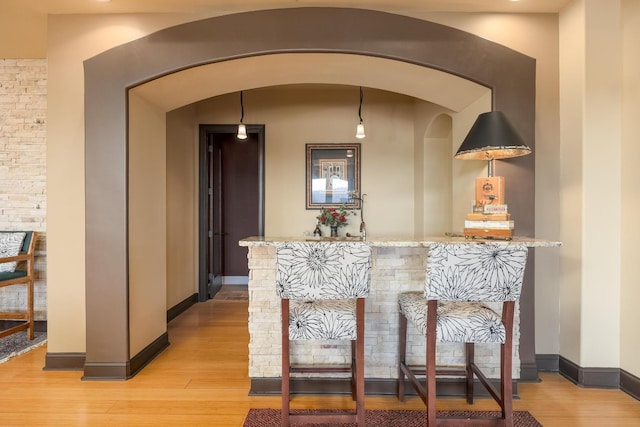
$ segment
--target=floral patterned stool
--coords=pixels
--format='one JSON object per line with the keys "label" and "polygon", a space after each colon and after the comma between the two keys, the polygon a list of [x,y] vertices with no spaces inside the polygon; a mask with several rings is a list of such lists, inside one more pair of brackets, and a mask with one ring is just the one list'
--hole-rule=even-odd
{"label": "floral patterned stool", "polygon": [[[502,418],[487,419],[483,425],[513,425],[512,400],[512,338],[515,301],[519,300],[527,257],[527,246],[513,243],[489,243],[441,244],[430,245],[427,260],[425,287],[424,293],[404,293],[399,295],[400,325],[398,388],[398,399],[403,401],[405,376],[427,406],[428,426],[442,425],[447,421],[455,421],[455,425],[479,425],[479,419],[448,420],[437,418],[435,401],[436,395],[436,375],[466,376],[466,395],[468,403],[473,403],[474,373],[502,408]],[[474,343],[497,343],[501,344],[500,394],[474,362]],[[466,357],[466,367],[458,369],[436,369],[436,342],[452,342],[465,343]],[[406,345],[407,321],[411,322],[426,338],[426,367],[415,367],[406,365]],[[502,302],[501,316],[486,304],[493,302]],[[416,379],[416,375],[426,375],[426,387]]]}
{"label": "floral patterned stool", "polygon": [[[333,423],[337,422],[354,423],[364,427],[364,298],[368,296],[370,287],[371,249],[365,242],[293,242],[276,245],[276,291],[281,300],[282,314],[282,426],[288,426],[292,423]],[[290,414],[290,373],[351,372],[352,395],[356,403],[356,413],[336,412],[322,414]],[[351,340],[351,363],[349,367],[324,366],[298,367],[290,364],[290,344],[291,340]]]}

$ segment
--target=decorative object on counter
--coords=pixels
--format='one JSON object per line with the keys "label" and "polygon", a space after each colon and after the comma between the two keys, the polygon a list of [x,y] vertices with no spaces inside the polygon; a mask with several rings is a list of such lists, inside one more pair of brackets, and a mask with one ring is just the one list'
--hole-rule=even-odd
{"label": "decorative object on counter", "polygon": [[366,224],[364,220],[364,201],[367,194],[362,194],[361,197],[357,191],[352,191],[349,195],[350,200],[360,200],[360,217],[361,221],[360,226],[360,236],[362,240],[366,240]]}
{"label": "decorative object on counter", "polygon": [[306,144],[306,209],[317,209],[331,207],[337,208],[341,205],[345,205],[351,209],[360,209],[360,201],[348,198],[351,192],[359,192],[360,184],[360,144],[349,144],[337,143],[335,144]]}
{"label": "decorative object on counter", "polygon": [[[331,207],[329,208],[323,208],[320,214],[316,217],[320,224],[330,227],[331,233],[331,237],[338,237],[338,228],[348,225],[348,216],[353,214],[353,212],[348,210],[344,204],[336,208]],[[315,237],[315,230],[314,235]]]}
{"label": "decorative object on counter", "polygon": [[319,224],[320,226],[320,224],[319,220],[316,224],[316,226],[313,232],[313,236],[316,237],[322,237],[322,233]]}
{"label": "decorative object on counter", "polygon": [[[503,216],[508,215],[505,200],[505,182],[504,177],[494,176],[494,160],[517,157],[529,154],[531,150],[524,142],[503,113],[499,111],[493,111],[480,114],[455,155],[455,159],[488,160],[488,177],[475,179],[475,197],[473,213],[468,215],[465,222],[464,235],[469,238],[475,237],[496,238],[509,240],[513,237],[514,223],[510,218],[504,220]],[[478,221],[475,215],[480,213],[486,216]],[[502,215],[494,218],[494,214]]]}

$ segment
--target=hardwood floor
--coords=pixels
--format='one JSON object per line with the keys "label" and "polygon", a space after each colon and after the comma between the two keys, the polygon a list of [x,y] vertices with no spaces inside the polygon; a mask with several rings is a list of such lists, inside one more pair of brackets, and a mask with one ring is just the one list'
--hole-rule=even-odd
{"label": "hardwood floor", "polygon": [[[213,300],[195,306],[172,321],[169,326],[171,346],[130,381],[106,382],[81,381],[81,371],[43,371],[46,345],[0,365],[0,426],[241,426],[249,408],[279,408],[280,396],[248,396],[247,355],[248,336],[247,327],[247,301],[232,299]],[[521,399],[514,402],[515,410],[528,410],[545,426],[640,426],[640,402],[618,390],[585,389],[578,387],[556,374],[542,374],[542,383],[519,385]],[[292,407],[353,407],[349,397],[304,396],[293,398]],[[403,404],[390,397],[366,397],[367,408],[423,409],[422,402],[417,398],[410,398]],[[467,405],[460,399],[440,399],[438,409],[463,409]],[[491,399],[480,399],[473,407],[479,409],[496,409]]]}

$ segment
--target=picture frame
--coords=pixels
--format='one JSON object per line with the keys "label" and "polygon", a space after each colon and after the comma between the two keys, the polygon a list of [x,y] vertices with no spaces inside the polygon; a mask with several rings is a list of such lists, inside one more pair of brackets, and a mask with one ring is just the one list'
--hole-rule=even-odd
{"label": "picture frame", "polygon": [[360,143],[340,143],[318,144],[309,143],[305,145],[306,151],[306,210],[338,207],[344,204],[348,209],[360,209],[360,199],[351,197],[354,193],[360,195]]}

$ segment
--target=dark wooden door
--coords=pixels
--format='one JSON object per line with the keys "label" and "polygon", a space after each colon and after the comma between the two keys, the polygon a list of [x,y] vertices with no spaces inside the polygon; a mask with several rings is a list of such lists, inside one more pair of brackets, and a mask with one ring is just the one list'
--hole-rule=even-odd
{"label": "dark wooden door", "polygon": [[236,127],[232,125],[201,125],[201,145],[200,198],[201,202],[200,217],[200,301],[211,298],[218,292],[222,285],[224,276],[248,276],[247,248],[238,246],[238,241],[248,236],[263,235],[264,223],[264,126],[247,126],[249,139],[240,142],[235,135]]}
{"label": "dark wooden door", "polygon": [[209,299],[219,291],[222,285],[223,270],[221,245],[222,239],[223,227],[222,223],[223,217],[219,209],[222,204],[222,192],[219,184],[222,180],[222,144],[216,143],[216,139],[217,134],[212,133],[207,136],[208,142],[207,152],[208,156],[207,185],[208,200],[207,207],[207,219],[208,223],[207,236],[208,241],[207,248],[207,278],[208,282],[207,286]]}

